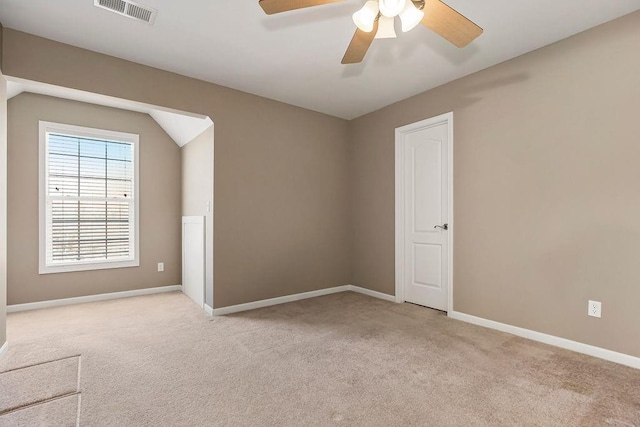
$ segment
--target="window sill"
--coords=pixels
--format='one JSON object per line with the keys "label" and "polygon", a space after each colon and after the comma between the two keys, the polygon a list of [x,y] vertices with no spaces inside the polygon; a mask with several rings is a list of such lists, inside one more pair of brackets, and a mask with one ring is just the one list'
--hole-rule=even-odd
{"label": "window sill", "polygon": [[60,265],[54,265],[48,266],[44,265],[40,265],[39,274],[48,274],[72,272],[87,271],[124,268],[137,267],[140,265],[138,260],[126,260],[124,261],[101,262],[93,263],[84,263]]}

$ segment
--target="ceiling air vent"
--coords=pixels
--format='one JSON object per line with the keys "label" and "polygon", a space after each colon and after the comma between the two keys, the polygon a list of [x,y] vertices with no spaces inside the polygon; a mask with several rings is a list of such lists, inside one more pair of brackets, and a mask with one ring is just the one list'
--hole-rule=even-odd
{"label": "ceiling air vent", "polygon": [[152,24],[154,23],[157,14],[157,10],[133,1],[127,0],[94,0],[94,5],[101,8],[105,9],[130,18]]}

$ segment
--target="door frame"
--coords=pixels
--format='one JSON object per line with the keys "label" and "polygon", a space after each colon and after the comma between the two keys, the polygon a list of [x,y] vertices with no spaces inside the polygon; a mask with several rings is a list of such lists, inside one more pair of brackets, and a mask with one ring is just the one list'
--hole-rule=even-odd
{"label": "door frame", "polygon": [[202,243],[203,257],[202,261],[204,270],[202,289],[203,294],[202,297],[203,302],[201,308],[205,309],[206,303],[206,228],[205,216],[182,216],[182,253],[181,257],[182,261],[181,275],[182,287],[182,292],[185,293],[185,271],[184,267],[185,263],[185,224],[201,224],[203,229]]}
{"label": "door frame", "polygon": [[447,150],[448,158],[448,216],[447,221],[449,225],[448,236],[448,284],[448,293],[447,312],[453,312],[453,234],[454,230],[453,195],[453,111],[441,115],[396,128],[395,133],[395,273],[395,299],[397,303],[405,302],[404,296],[405,264],[405,194],[404,174],[405,170],[404,159],[404,135],[446,123],[448,128],[448,146]]}

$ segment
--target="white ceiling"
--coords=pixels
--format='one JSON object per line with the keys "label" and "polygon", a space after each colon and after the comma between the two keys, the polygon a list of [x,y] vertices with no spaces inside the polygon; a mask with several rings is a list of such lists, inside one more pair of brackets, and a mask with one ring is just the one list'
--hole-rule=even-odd
{"label": "white ceiling", "polygon": [[208,117],[190,113],[158,107],[147,104],[73,89],[16,78],[8,77],[7,86],[7,98],[10,99],[24,92],[33,93],[121,109],[149,114],[178,145],[182,147],[213,125],[212,120]]}
{"label": "white ceiling", "polygon": [[346,66],[339,64],[355,30],[350,16],[365,0],[352,0],[270,16],[265,15],[255,0],[138,0],[143,4],[159,10],[155,25],[151,26],[93,7],[93,0],[0,0],[0,22],[7,27],[219,84],[340,117],[350,119],[543,46],[639,9],[640,0],[446,0],[448,4],[484,28],[485,33],[465,49],[459,50],[423,26],[389,40],[376,40],[362,64]]}

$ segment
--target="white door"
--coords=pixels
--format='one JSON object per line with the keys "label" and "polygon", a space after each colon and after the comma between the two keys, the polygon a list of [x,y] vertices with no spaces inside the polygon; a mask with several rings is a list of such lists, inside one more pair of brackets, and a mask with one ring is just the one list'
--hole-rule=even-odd
{"label": "white door", "polygon": [[205,241],[204,216],[184,216],[182,219],[182,286],[183,292],[197,304],[201,307],[204,307],[205,280]]}
{"label": "white door", "polygon": [[403,261],[402,296],[405,301],[444,311],[448,311],[449,257],[449,193],[448,180],[449,130],[450,120],[433,125],[426,121],[399,129],[399,140],[402,165],[403,213]]}

